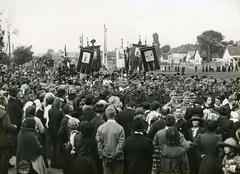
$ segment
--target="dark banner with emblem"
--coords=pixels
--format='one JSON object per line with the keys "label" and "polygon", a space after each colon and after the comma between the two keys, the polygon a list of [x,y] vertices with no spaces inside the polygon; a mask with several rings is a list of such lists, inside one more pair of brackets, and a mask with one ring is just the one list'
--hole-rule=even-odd
{"label": "dark banner with emblem", "polygon": [[128,50],[124,50],[124,57],[125,69],[127,73],[129,70],[129,48],[126,49]]}
{"label": "dark banner with emblem", "polygon": [[137,69],[141,70],[142,68],[142,59],[140,51],[140,48],[144,48],[146,46],[144,45],[133,44],[133,46],[130,51],[130,61],[131,69],[133,70],[137,70]]}
{"label": "dark banner with emblem", "polygon": [[92,70],[90,71],[94,72],[94,71],[96,72],[100,70],[101,66],[101,60],[100,49],[100,45],[96,46],[89,46],[85,48],[90,49],[94,51],[93,57]]}
{"label": "dark banner with emblem", "polygon": [[77,66],[77,71],[81,73],[88,74],[90,74],[92,71],[92,67],[93,59],[94,51],[92,49],[82,48],[81,47],[79,59]]}
{"label": "dark banner with emblem", "polygon": [[158,69],[160,69],[160,66],[158,61],[156,52],[156,48],[153,46],[154,47],[150,47],[140,48],[141,54],[143,65],[145,71],[152,71]]}

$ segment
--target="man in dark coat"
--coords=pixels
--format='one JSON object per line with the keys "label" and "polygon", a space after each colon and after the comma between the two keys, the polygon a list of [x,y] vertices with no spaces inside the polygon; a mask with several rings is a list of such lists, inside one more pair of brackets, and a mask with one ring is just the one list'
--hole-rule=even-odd
{"label": "man in dark coat", "polygon": [[95,129],[95,134],[96,136],[96,132],[98,128],[98,127],[104,123],[105,123],[104,118],[103,120],[103,116],[105,112],[105,108],[104,104],[97,103],[94,107],[94,111],[96,112],[96,116],[95,118],[91,120],[91,122]]}
{"label": "man in dark coat", "polygon": [[134,116],[135,116],[135,111],[134,113],[135,108],[135,104],[134,102],[130,102],[126,105],[126,109],[118,113],[116,120],[118,124],[119,123],[123,128],[125,133],[125,139],[127,139],[131,134],[131,130],[128,126],[128,124],[132,121]]}
{"label": "man in dark coat", "polygon": [[125,172],[123,173],[130,174],[136,173],[139,174],[151,174],[152,165],[153,157],[153,144],[151,140],[143,135],[143,131],[146,131],[148,124],[144,119],[143,121],[143,115],[136,115],[136,116],[133,121],[128,124],[130,129],[131,129],[135,132],[128,138],[127,138],[124,150],[124,164]]}
{"label": "man in dark coat", "polygon": [[179,106],[177,106],[174,115],[175,113],[176,122],[174,126],[175,127],[177,128],[179,132],[181,132],[184,136],[185,137],[186,137],[187,129],[188,129],[188,125],[187,121],[182,117],[184,116],[183,113],[182,108]]}
{"label": "man in dark coat", "polygon": [[7,174],[8,172],[8,167],[9,161],[11,157],[11,149],[13,145],[12,138],[12,132],[13,132],[17,129],[16,125],[11,124],[10,118],[9,117],[5,108],[7,105],[7,101],[6,97],[2,96],[0,96],[0,136],[0,173],[3,174]]}
{"label": "man in dark coat", "polygon": [[57,135],[59,129],[64,115],[63,111],[59,108],[61,107],[60,104],[61,102],[59,98],[54,99],[54,100],[52,108],[48,111],[49,119],[47,132],[51,139],[51,167],[53,168],[58,167],[56,168],[60,168],[60,164],[59,157],[58,147],[60,146],[60,140],[58,136]]}
{"label": "man in dark coat", "polygon": [[95,119],[96,114],[93,109],[93,106],[95,102],[95,99],[93,95],[90,94],[86,96],[85,105],[83,107],[84,115],[83,113],[81,120],[79,121],[88,121],[90,122],[94,117]]}
{"label": "man in dark coat", "polygon": [[12,123],[13,124],[17,126],[17,129],[16,134],[13,135],[13,155],[16,155],[17,141],[17,137],[19,132],[21,128],[22,123],[23,107],[23,103],[17,98],[16,98],[19,91],[20,90],[16,87],[14,87],[9,91],[10,97],[8,101],[8,107],[7,105],[8,110],[8,114]]}

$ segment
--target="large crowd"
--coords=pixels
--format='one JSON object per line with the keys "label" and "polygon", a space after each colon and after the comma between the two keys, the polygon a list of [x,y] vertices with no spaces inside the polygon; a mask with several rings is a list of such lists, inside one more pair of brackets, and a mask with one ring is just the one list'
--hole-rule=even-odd
{"label": "large crowd", "polygon": [[109,74],[100,72],[82,77],[74,76],[49,77],[36,71],[27,70],[23,69],[3,75],[0,91],[0,174],[8,174],[9,160],[16,155],[16,168],[18,174],[46,174],[48,167],[60,169],[66,174],[163,174],[167,173],[186,174],[223,174],[240,173],[240,105],[240,78],[224,80],[206,76],[187,76],[176,74],[171,75],[165,74],[148,73],[143,75],[136,73],[129,75],[118,73]]}

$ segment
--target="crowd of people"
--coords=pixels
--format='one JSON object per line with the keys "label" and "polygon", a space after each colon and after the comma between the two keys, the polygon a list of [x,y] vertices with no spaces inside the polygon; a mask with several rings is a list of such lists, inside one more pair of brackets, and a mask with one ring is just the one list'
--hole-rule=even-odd
{"label": "crowd of people", "polygon": [[48,78],[36,71],[22,69],[10,74],[5,74],[0,89],[0,174],[7,174],[11,157],[16,155],[16,168],[18,174],[47,174],[47,167],[62,169],[64,174],[76,174],[81,173],[90,174],[131,174],[135,173],[142,174],[163,174],[168,173],[197,174],[240,173],[240,158],[239,154],[240,132],[240,95],[239,91],[240,85],[240,78],[224,80],[206,76],[187,76],[176,74],[170,75],[149,73],[142,75],[138,73],[134,73],[129,76],[118,73],[113,74],[95,73],[81,78],[77,76]]}

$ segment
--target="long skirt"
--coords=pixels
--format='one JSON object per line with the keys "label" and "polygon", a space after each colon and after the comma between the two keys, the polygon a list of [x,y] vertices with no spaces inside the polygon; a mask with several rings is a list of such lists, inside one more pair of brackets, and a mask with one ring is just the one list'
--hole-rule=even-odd
{"label": "long skirt", "polygon": [[90,156],[86,156],[79,154],[77,154],[73,156],[75,157],[70,158],[69,164],[67,168],[68,168],[67,171],[68,174],[98,174],[96,162],[93,156],[89,155]]}

